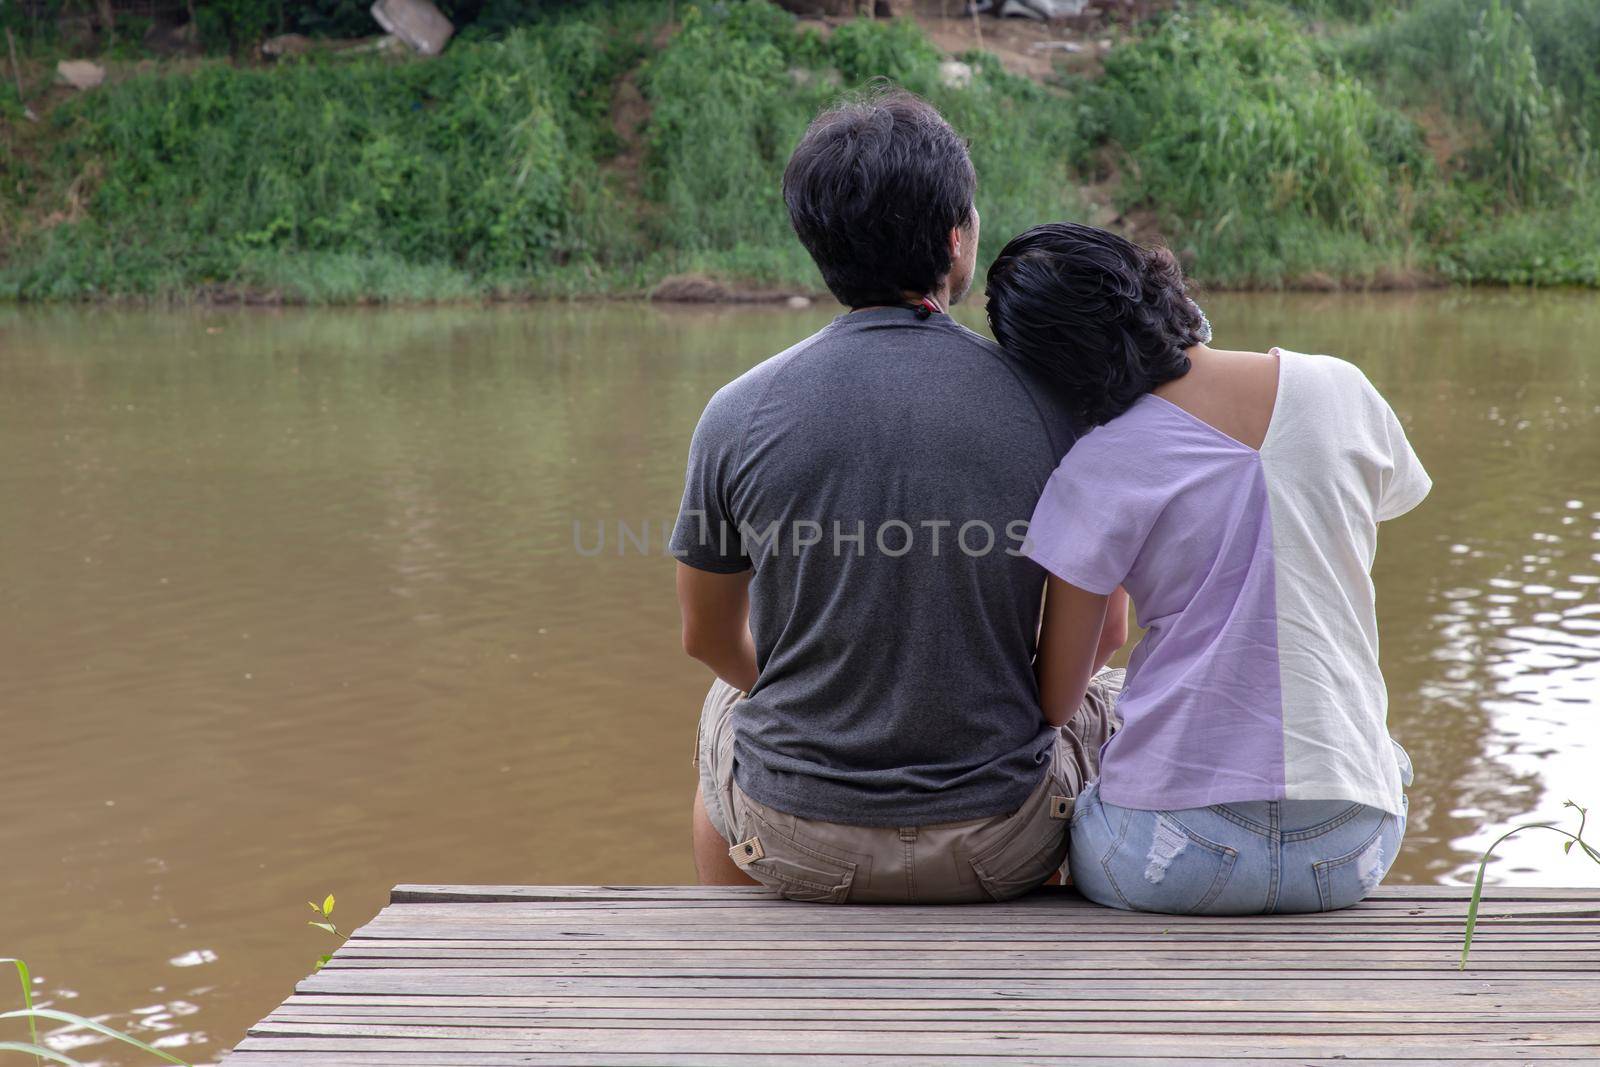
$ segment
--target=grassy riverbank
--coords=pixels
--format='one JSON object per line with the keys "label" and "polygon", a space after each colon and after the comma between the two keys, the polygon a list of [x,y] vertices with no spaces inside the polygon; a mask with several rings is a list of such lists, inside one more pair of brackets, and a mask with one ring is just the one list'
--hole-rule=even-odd
{"label": "grassy riverbank", "polygon": [[944,56],[914,22],[861,21],[818,33],[760,0],[676,5],[637,0],[578,6],[489,39],[459,40],[437,60],[321,56],[260,67],[207,59],[164,64],[53,105],[38,123],[24,122],[14,87],[0,99],[0,299],[239,297],[336,302],[644,292],[664,276],[697,271],[743,286],[814,291],[816,275],[789,231],[776,186],[787,151],[819,106],[879,75],[929,96],[973,143],[988,257],[1014,231],[1044,218],[1079,217],[1170,241],[1204,282],[1232,286],[1391,286],[1443,281],[1600,286],[1600,210],[1592,148],[1600,132],[1600,7],[1585,0],[1421,0],[1398,6],[1361,0],[1195,2],[1118,35],[1098,61],[1041,81],[1008,73],[993,55],[965,52],[970,81],[940,74]]}

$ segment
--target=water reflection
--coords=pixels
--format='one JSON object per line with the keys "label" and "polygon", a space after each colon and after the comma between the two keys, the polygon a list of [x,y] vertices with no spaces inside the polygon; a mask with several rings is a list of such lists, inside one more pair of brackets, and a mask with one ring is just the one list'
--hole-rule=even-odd
{"label": "water reflection", "polygon": [[[333,313],[0,311],[0,676],[6,689],[8,769],[0,784],[5,889],[0,948],[29,960],[50,999],[203,1059],[228,1046],[327,950],[324,934],[304,928],[304,901],[336,890],[344,927],[372,913],[394,882],[672,882],[691,878],[684,831],[692,724],[704,675],[678,651],[669,566],[657,556],[577,553],[571,523],[659,523],[675,512],[688,433],[713,388],[824,322],[832,312],[694,311],[590,305],[536,308]],[[1395,880],[1459,880],[1491,833],[1519,819],[1557,815],[1566,796],[1594,803],[1600,688],[1600,309],[1590,296],[1428,294],[1378,297],[1221,295],[1205,301],[1222,344],[1335,352],[1359,362],[1394,402],[1438,485],[1431,501],[1384,532],[1376,570],[1393,724],[1417,765],[1411,829]],[[1596,871],[1532,836],[1513,842],[1494,874],[1523,881],[1595,882]],[[112,1047],[93,1044],[76,1055],[123,1063]]]}

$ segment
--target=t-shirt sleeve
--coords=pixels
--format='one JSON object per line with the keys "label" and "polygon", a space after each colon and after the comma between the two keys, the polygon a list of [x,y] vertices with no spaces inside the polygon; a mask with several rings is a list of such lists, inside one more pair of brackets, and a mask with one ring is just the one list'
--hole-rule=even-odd
{"label": "t-shirt sleeve", "polygon": [[691,440],[683,498],[668,550],[682,562],[696,569],[721,573],[733,573],[750,569],[752,560],[744,553],[736,519],[729,508],[731,478],[739,457],[745,414],[724,389],[715,395],[705,409]]}
{"label": "t-shirt sleeve", "polygon": [[1380,492],[1375,514],[1378,521],[1387,521],[1405,514],[1421,503],[1432,489],[1432,482],[1412,447],[1398,418],[1387,402],[1374,388],[1373,393],[1377,401],[1381,426],[1381,438],[1387,447],[1389,466],[1380,481]]}
{"label": "t-shirt sleeve", "polygon": [[1022,552],[1063,581],[1094,594],[1109,595],[1127,578],[1149,534],[1156,507],[1152,497],[1152,489],[1112,467],[1104,451],[1082,443],[1075,445],[1048,480],[1031,519]]}

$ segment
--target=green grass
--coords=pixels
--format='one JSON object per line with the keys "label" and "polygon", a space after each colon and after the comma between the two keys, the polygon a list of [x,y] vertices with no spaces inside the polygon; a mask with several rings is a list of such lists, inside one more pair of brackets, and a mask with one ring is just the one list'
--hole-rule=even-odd
{"label": "green grass", "polygon": [[1149,210],[1200,274],[1230,284],[1269,285],[1315,271],[1349,277],[1407,263],[1419,191],[1432,181],[1432,168],[1419,127],[1403,113],[1385,104],[1306,35],[1297,19],[1268,8],[1239,14],[1221,11],[1175,14],[1143,39],[1111,53],[1103,77],[1083,89],[1088,125],[1123,176],[1118,197],[1120,207]]}
{"label": "green grass", "polygon": [[789,152],[817,112],[844,94],[861,92],[881,77],[929,98],[971,144],[985,233],[981,255],[990,259],[1009,236],[1035,223],[1081,214],[1084,204],[1071,174],[1084,149],[1071,102],[1061,93],[1005,73],[991,56],[968,55],[975,75],[967,88],[946,87],[939,77],[942,57],[910,22],[858,21],[841,27],[825,41],[810,33],[795,33],[791,19],[766,4],[731,4],[711,14],[693,10],[669,45],[649,63],[644,84],[653,114],[647,167],[651,196],[660,209],[649,225],[653,245],[674,251],[664,262],[673,268],[726,272],[753,280],[817,287],[815,270],[792,235],[781,197],[781,174]]}
{"label": "green grass", "polygon": [[1513,213],[1489,218],[1442,249],[1440,268],[1447,277],[1463,283],[1487,283],[1526,286],[1574,285],[1600,288],[1600,198],[1592,195],[1561,206]]}
{"label": "green grass", "polygon": [[1466,916],[1458,968],[1464,970],[1467,964],[1474,936],[1479,922],[1484,883],[1487,866],[1498,846],[1514,835],[1529,830],[1548,830],[1564,838],[1562,845],[1565,854],[1570,855],[1574,846],[1578,846],[1581,855],[1600,864],[1600,850],[1583,838],[1587,820],[1587,809],[1568,799],[1563,806],[1574,809],[1578,814],[1578,826],[1575,832],[1565,830],[1551,823],[1521,824],[1504,833],[1493,842],[1480,858]]}
{"label": "green grass", "polygon": [[[215,62],[139,75],[66,102],[36,126],[22,120],[14,88],[0,89],[0,300],[175,299],[243,293],[314,304],[643,292],[664,275],[698,270],[735,282],[818,290],[817,274],[789,229],[778,186],[786,156],[817,109],[883,79],[926,95],[970,142],[978,177],[985,263],[1011,234],[1044,219],[1125,217],[1172,242],[1200,282],[1260,287],[1329,280],[1358,285],[1415,277],[1511,284],[1596,286],[1600,219],[1591,148],[1600,130],[1600,6],[1585,0],[1425,0],[1393,5],[1354,0],[1194,0],[1138,28],[1104,59],[1104,73],[1041,84],[1006,73],[992,55],[965,54],[974,76],[964,88],[942,84],[939,53],[911,22],[857,20],[823,38],[764,0],[680,1],[676,33],[660,33],[670,7],[659,0],[542,6],[527,18],[484,4],[480,25],[434,61],[331,56],[263,68]],[[610,121],[614,96],[630,78],[649,106],[639,145],[622,145]]]}
{"label": "green grass", "polygon": [[[57,135],[48,160],[23,177],[37,206],[65,200],[70,186],[83,198],[84,219],[19,234],[0,272],[0,292],[25,299],[162,295],[194,289],[266,286],[305,299],[415,298],[439,283],[445,298],[483,288],[488,278],[525,275],[572,260],[602,262],[614,252],[606,219],[618,212],[599,170],[615,146],[607,116],[610,82],[640,58],[642,47],[597,14],[581,14],[513,32],[500,42],[459,45],[435,63],[374,59],[304,61],[261,70],[211,64],[190,75],[142,75],[59,108],[51,118]],[[645,32],[648,7],[620,8]]]}
{"label": "green grass", "polygon": [[42,1018],[67,1024],[66,1029],[85,1029],[130,1046],[178,1067],[190,1067],[187,1063],[173,1055],[83,1016],[54,1009],[35,1007],[33,1003],[30,972],[23,960],[5,957],[0,964],[11,964],[17,973],[21,986],[22,1009],[0,1012],[0,1023],[16,1020],[26,1020],[29,1041],[0,1041],[0,1052],[13,1052],[28,1056],[38,1063],[47,1061],[73,1067],[83,1067],[80,1061],[40,1044],[37,1023]]}

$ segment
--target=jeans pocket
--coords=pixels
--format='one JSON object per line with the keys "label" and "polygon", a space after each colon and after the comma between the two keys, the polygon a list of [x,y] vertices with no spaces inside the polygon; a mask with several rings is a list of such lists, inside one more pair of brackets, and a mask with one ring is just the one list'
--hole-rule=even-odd
{"label": "jeans pocket", "polygon": [[1062,793],[1063,788],[1052,779],[1041,786],[1023,807],[1006,820],[993,838],[976,843],[969,864],[986,893],[995,901],[1003,901],[1022,896],[1045,883],[1065,862],[1068,849],[1068,817],[1065,811],[1053,812],[1053,797]]}
{"label": "jeans pocket", "polygon": [[756,805],[746,800],[738,805],[741,840],[729,850],[729,855],[740,869],[763,885],[790,900],[825,903],[844,903],[847,899],[857,871],[857,862],[836,854],[820,843],[804,841],[791,833],[785,833],[762,816]]}
{"label": "jeans pocket", "polygon": [[1187,827],[1177,813],[1166,811],[1128,811],[1120,835],[1101,858],[1101,865],[1112,888],[1129,909],[1174,914],[1203,913],[1222,893],[1231,879],[1238,852],[1234,848],[1211,841]]}
{"label": "jeans pocket", "polygon": [[1360,902],[1378,886],[1393,864],[1403,832],[1403,824],[1400,817],[1370,809],[1379,816],[1376,826],[1364,838],[1359,846],[1342,855],[1314,863],[1313,867],[1321,910],[1328,911],[1343,909]]}

